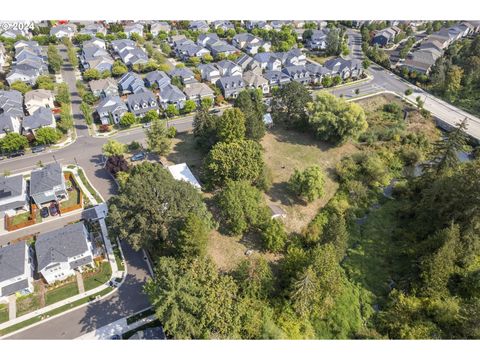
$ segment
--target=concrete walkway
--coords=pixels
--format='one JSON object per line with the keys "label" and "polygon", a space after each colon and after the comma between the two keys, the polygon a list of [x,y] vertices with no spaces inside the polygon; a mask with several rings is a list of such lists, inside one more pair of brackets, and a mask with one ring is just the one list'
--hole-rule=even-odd
{"label": "concrete walkway", "polygon": [[9,316],[9,320],[14,320],[16,317],[16,296],[15,294],[8,296],[8,302]]}
{"label": "concrete walkway", "polygon": [[78,271],[76,271],[76,276],[77,284],[79,292],[79,294],[83,294],[85,291],[84,285],[83,278],[82,274]]}
{"label": "concrete walkway", "polygon": [[127,323],[127,318],[123,318],[116,321],[103,327],[99,328],[80,337],[76,338],[76,340],[94,340],[109,339],[113,336],[116,335],[120,336],[125,333],[135,329],[143,325],[151,322],[157,319],[155,315],[151,315],[129,325]]}

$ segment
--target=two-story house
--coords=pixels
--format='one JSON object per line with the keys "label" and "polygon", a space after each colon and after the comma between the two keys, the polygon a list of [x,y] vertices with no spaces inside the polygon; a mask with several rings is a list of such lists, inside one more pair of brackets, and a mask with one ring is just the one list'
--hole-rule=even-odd
{"label": "two-story house", "polygon": [[98,104],[96,108],[95,114],[98,119],[101,123],[105,125],[112,124],[118,124],[121,118],[128,110],[126,104],[122,101],[118,95],[116,96],[108,96],[102,99]]}
{"label": "two-story house", "polygon": [[30,185],[30,196],[36,205],[40,207],[44,204],[54,201],[56,202],[66,198],[68,196],[66,188],[65,181],[61,165],[57,163],[53,163],[31,172]]}
{"label": "two-story house", "polygon": [[52,109],[54,108],[54,96],[52,91],[43,89],[36,89],[38,90],[33,90],[26,93],[24,97],[24,103],[28,114],[31,115],[37,111],[41,107]]}
{"label": "two-story house", "polygon": [[33,266],[30,254],[30,249],[25,241],[22,241],[11,245],[0,247],[0,298],[18,293],[23,294],[27,294],[33,292]]}
{"label": "two-story house", "polygon": [[27,210],[29,201],[28,200],[28,194],[26,181],[22,175],[17,175],[13,176],[0,176],[0,215],[2,218],[5,213],[11,215],[15,214],[19,210]]}
{"label": "two-story house", "polygon": [[159,107],[158,102],[155,95],[149,90],[144,90],[144,91],[129,95],[127,98],[127,106],[130,112],[137,116],[142,116],[147,112],[153,110],[159,113]]}

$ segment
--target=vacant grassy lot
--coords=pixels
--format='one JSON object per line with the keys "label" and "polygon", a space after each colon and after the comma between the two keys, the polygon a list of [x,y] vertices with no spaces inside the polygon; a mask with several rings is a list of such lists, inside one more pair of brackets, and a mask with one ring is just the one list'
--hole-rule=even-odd
{"label": "vacant grassy lot", "polygon": [[202,164],[204,156],[200,150],[196,148],[195,144],[195,140],[191,131],[187,133],[179,133],[172,141],[172,150],[169,155],[165,159],[167,163],[166,165],[170,165],[182,163],[186,163],[189,167],[194,175],[199,179],[199,174],[200,168]]}
{"label": "vacant grassy lot", "polygon": [[17,298],[16,305],[17,313],[16,311],[16,316],[19,317],[26,314],[41,308],[41,293],[39,292],[37,287],[35,287],[35,291],[31,294]]}
{"label": "vacant grassy lot", "polygon": [[74,278],[74,281],[53,289],[49,290],[45,293],[45,305],[49,305],[68,298],[77,295],[79,292],[76,280]]}
{"label": "vacant grassy lot", "polygon": [[[334,169],[336,165],[342,158],[359,151],[353,144],[348,144],[338,147],[333,147],[317,140],[308,133],[302,133],[280,129],[275,129],[265,135],[262,142],[265,152],[265,160],[273,175],[273,185],[266,195],[267,202],[277,204],[287,212],[285,223],[288,230],[292,232],[300,232],[313,218],[335,193],[338,187],[334,177]],[[311,203],[307,204],[298,199],[289,192],[287,183],[296,168],[301,170],[313,165],[319,165],[326,172],[325,196]]]}
{"label": "vacant grassy lot", "polygon": [[112,273],[111,266],[109,262],[105,261],[106,262],[101,262],[95,270],[95,273],[86,273],[82,276],[84,276],[84,284],[85,292],[106,283],[110,278]]}
{"label": "vacant grassy lot", "polygon": [[1,323],[5,322],[9,320],[9,317],[8,306],[4,304],[0,304],[0,323]]}
{"label": "vacant grassy lot", "polygon": [[334,58],[334,56],[324,56],[316,54],[310,53],[307,56],[307,57],[316,62],[322,65],[327,61]]}

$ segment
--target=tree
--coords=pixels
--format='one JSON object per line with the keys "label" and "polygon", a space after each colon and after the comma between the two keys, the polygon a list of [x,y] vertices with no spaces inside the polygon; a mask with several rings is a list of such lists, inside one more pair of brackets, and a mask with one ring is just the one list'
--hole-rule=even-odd
{"label": "tree", "polygon": [[120,60],[116,60],[118,61],[115,61],[112,67],[112,75],[115,77],[119,77],[128,72],[128,69],[126,65],[121,62]]}
{"label": "tree", "polygon": [[240,92],[235,101],[235,107],[241,110],[245,117],[245,125],[246,131],[245,135],[247,139],[251,139],[257,141],[261,140],[265,134],[265,125],[263,119],[265,111],[265,105],[263,104],[261,92],[254,90],[245,90]]}
{"label": "tree", "polygon": [[47,50],[48,64],[50,68],[53,72],[58,73],[60,70],[63,63],[63,60],[57,49],[58,48],[54,45],[49,45]]}
{"label": "tree", "polygon": [[166,332],[170,334],[176,339],[184,339],[235,338],[239,336],[240,326],[237,299],[238,287],[230,276],[219,274],[210,258],[197,258],[192,260],[161,257],[158,262],[157,270],[158,276],[153,279],[148,280],[145,289],[155,310],[156,315],[161,322]]}
{"label": "tree", "polygon": [[371,61],[367,58],[366,58],[362,61],[362,65],[363,69],[367,70],[370,66],[371,65]]}
{"label": "tree", "polygon": [[117,156],[122,155],[126,152],[126,145],[118,141],[113,139],[109,139],[102,147],[102,153],[107,157]]}
{"label": "tree", "polygon": [[206,109],[206,110],[210,109],[213,105],[213,99],[208,97],[206,97],[201,99],[201,103],[200,105],[201,109]]}
{"label": "tree", "polygon": [[126,160],[123,155],[119,154],[120,155],[113,155],[109,156],[105,164],[105,167],[107,171],[115,177],[120,173],[127,173],[127,172],[129,168],[128,162]]}
{"label": "tree", "polygon": [[157,119],[151,122],[151,126],[145,130],[147,141],[147,146],[149,150],[159,155],[165,156],[170,152],[172,144],[171,138],[169,136],[168,131],[166,127],[165,121]]}
{"label": "tree", "polygon": [[333,84],[333,80],[331,76],[325,76],[323,77],[321,82],[323,87],[331,87]]}
{"label": "tree", "polygon": [[343,214],[336,210],[332,210],[328,216],[328,220],[324,227],[324,230],[322,236],[322,243],[331,243],[334,247],[336,254],[336,258],[338,262],[341,262],[345,256],[348,247],[348,243],[349,235],[346,225],[345,219]]}
{"label": "tree", "polygon": [[4,153],[9,153],[26,148],[28,145],[28,140],[23,136],[17,133],[11,132],[5,135],[1,140],[0,138],[0,147]]}
{"label": "tree", "polygon": [[126,112],[120,119],[119,124],[123,127],[129,127],[137,122],[137,120],[134,114],[130,112]]}
{"label": "tree", "polygon": [[61,134],[54,128],[48,127],[44,127],[36,130],[35,135],[35,140],[37,144],[47,145],[52,144],[54,144],[61,139]]}
{"label": "tree", "polygon": [[449,67],[447,72],[445,81],[446,85],[445,90],[446,94],[451,98],[457,96],[461,88],[461,84],[464,70],[460,67],[455,65]]}
{"label": "tree", "polygon": [[57,92],[56,101],[62,105],[65,104],[69,104],[71,103],[71,99],[69,89],[67,84],[65,83],[60,83],[57,88]]}
{"label": "tree", "polygon": [[243,112],[236,108],[225,110],[220,119],[217,125],[217,135],[218,141],[222,142],[229,143],[234,141],[243,140],[245,136],[245,118]]}
{"label": "tree", "polygon": [[87,103],[83,101],[82,102],[80,106],[80,110],[81,110],[87,124],[87,125],[91,125],[93,122],[93,117],[92,115],[93,111],[90,105]]}
{"label": "tree", "polygon": [[271,111],[274,122],[283,125],[288,128],[299,129],[305,129],[308,123],[307,105],[312,99],[309,92],[305,86],[296,81],[292,81],[281,88],[274,94],[271,105],[273,111]]}
{"label": "tree", "polygon": [[83,72],[83,77],[84,81],[86,81],[97,80],[101,78],[101,74],[99,70],[95,69],[88,69]]}
{"label": "tree", "polygon": [[174,117],[179,115],[179,111],[175,105],[173,104],[169,104],[165,110],[165,115],[170,118]]}
{"label": "tree", "polygon": [[246,181],[228,181],[225,186],[215,199],[220,211],[222,220],[225,225],[228,232],[234,235],[240,235],[244,233],[248,230],[262,225],[268,218],[268,209],[266,206],[265,201],[261,192]]}
{"label": "tree", "polygon": [[154,121],[159,119],[159,115],[157,111],[155,110],[148,110],[144,115],[142,119],[142,122],[147,123],[151,123]]}
{"label": "tree", "polygon": [[143,162],[130,170],[130,174],[126,182],[122,187],[119,194],[109,201],[109,214],[107,221],[114,234],[127,241],[137,250],[143,247],[155,254],[162,254],[171,253],[175,247],[177,229],[189,215],[194,214],[210,227],[212,223],[211,216],[206,207],[199,192],[189,183],[175,180],[168,171],[160,165],[147,162]]}
{"label": "tree", "polygon": [[216,115],[209,113],[208,108],[202,108],[196,113],[193,124],[193,134],[196,140],[196,145],[205,151],[209,151],[218,141],[217,134],[217,126],[220,120],[220,118]]}
{"label": "tree", "polygon": [[64,133],[66,133],[74,127],[74,122],[73,118],[70,104],[66,103],[65,103],[61,105],[60,116],[61,119],[59,123],[57,123],[57,128]]}
{"label": "tree", "polygon": [[32,90],[32,89],[30,86],[23,82],[19,80],[17,80],[10,85],[10,89],[12,90],[16,90],[23,94],[23,95],[28,92]]}
{"label": "tree", "polygon": [[184,105],[183,110],[182,108],[183,113],[187,114],[192,112],[195,111],[195,110],[197,106],[195,102],[196,101],[191,100],[187,100]]}
{"label": "tree", "polygon": [[312,166],[307,168],[302,172],[296,169],[290,178],[289,183],[289,187],[296,195],[306,199],[310,202],[324,195],[324,188],[325,180],[323,170],[318,166]]}
{"label": "tree", "polygon": [[176,247],[179,255],[188,258],[205,257],[207,253],[207,247],[210,231],[211,230],[204,221],[194,214],[189,214],[180,227],[178,231],[178,237]]}
{"label": "tree", "polygon": [[228,180],[238,181],[245,180],[252,184],[258,184],[263,180],[265,163],[264,163],[262,149],[261,145],[251,140],[242,140],[237,142],[227,143],[219,142],[211,149],[205,161],[203,169],[206,182],[210,187],[218,187],[223,185]]}
{"label": "tree", "polygon": [[327,35],[326,42],[326,54],[329,55],[339,55],[341,50],[341,43],[340,34],[339,30],[335,29],[331,29],[328,33]]}
{"label": "tree", "polygon": [[37,78],[36,83],[36,88],[39,89],[51,90],[52,92],[54,89],[54,85],[55,85],[53,81],[49,75],[41,75]]}
{"label": "tree", "polygon": [[322,140],[337,144],[341,144],[351,139],[356,139],[363,132],[367,129],[368,125],[365,113],[362,107],[355,103],[346,102],[344,99],[338,98],[331,94],[324,92],[320,92],[316,97],[314,101],[308,105],[309,120],[309,124],[317,137]]}
{"label": "tree", "polygon": [[287,239],[287,234],[284,227],[283,223],[280,221],[275,219],[271,219],[266,222],[262,229],[261,234],[262,239],[264,247],[269,251],[274,252],[280,252],[285,246]]}

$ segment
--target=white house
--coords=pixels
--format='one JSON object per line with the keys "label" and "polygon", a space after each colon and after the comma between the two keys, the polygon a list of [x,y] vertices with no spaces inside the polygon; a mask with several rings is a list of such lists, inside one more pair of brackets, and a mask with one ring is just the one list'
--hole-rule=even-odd
{"label": "white house", "polygon": [[51,28],[50,31],[50,35],[55,37],[59,39],[66,37],[71,39],[75,34],[77,29],[75,24],[62,24],[61,25],[57,25]]}
{"label": "white house", "polygon": [[0,248],[0,299],[16,293],[25,294],[33,292],[33,267],[29,249],[27,242],[23,241],[11,245],[5,246]]}
{"label": "white house", "polygon": [[35,245],[37,262],[37,270],[49,284],[63,280],[74,275],[76,270],[81,272],[86,265],[94,266],[93,257],[93,248],[92,244],[89,240],[88,234],[83,222],[78,222],[50,232],[38,235]]}
{"label": "white house", "polygon": [[54,107],[54,96],[52,91],[43,89],[38,89],[30,91],[25,94],[24,99],[25,107],[29,115],[31,115],[37,110],[42,107],[53,109]]}

